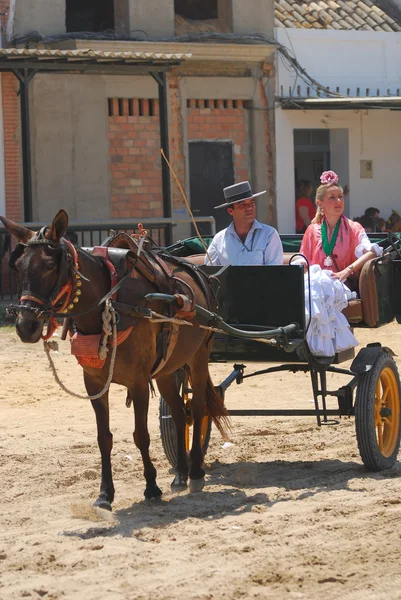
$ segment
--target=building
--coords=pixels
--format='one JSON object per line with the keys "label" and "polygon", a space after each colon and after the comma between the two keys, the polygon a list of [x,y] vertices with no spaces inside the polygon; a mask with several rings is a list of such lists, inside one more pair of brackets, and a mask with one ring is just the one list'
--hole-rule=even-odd
{"label": "building", "polygon": [[[221,198],[221,188],[241,179],[249,179],[255,189],[270,191],[258,205],[258,216],[265,221],[275,222],[274,149],[274,94],[273,61],[275,46],[273,39],[273,0],[200,0],[189,3],[182,0],[38,0],[2,0],[3,37],[6,29],[7,48],[18,48],[36,73],[26,84],[29,89],[29,138],[21,125],[18,79],[11,73],[2,73],[5,165],[6,212],[12,218],[47,222],[59,207],[65,207],[72,220],[102,220],[167,216],[168,207],[162,193],[158,83],[146,71],[146,53],[168,66],[167,82],[168,124],[170,161],[189,198],[195,216],[209,216]],[[115,53],[131,53],[114,63],[128,67],[140,54],[144,71],[139,74],[126,74],[116,67],[114,72],[101,72]],[[177,184],[171,179],[171,211],[176,218],[187,217],[187,210]],[[191,234],[190,226],[177,226],[174,231],[175,238]],[[50,72],[43,72],[45,61],[68,65]],[[89,49],[97,66],[83,67]],[[218,228],[225,226],[227,215],[216,214]],[[10,53],[0,61],[2,67],[11,59],[16,63],[17,55]],[[54,57],[56,49],[64,52],[63,58]]]}
{"label": "building", "polygon": [[346,197],[345,213],[352,218],[360,216],[368,206],[378,206],[383,217],[387,218],[393,209],[401,210],[401,198],[399,172],[399,140],[401,136],[401,11],[396,1],[384,0],[380,2],[335,0],[323,2],[297,2],[293,0],[276,0],[276,38],[302,66],[309,78],[291,67],[283,54],[279,52],[277,71],[276,143],[277,161],[277,198],[278,224],[281,232],[295,232],[294,200],[296,179],[309,179],[317,186],[321,171],[330,168],[339,173],[341,182],[350,186],[350,193]]}

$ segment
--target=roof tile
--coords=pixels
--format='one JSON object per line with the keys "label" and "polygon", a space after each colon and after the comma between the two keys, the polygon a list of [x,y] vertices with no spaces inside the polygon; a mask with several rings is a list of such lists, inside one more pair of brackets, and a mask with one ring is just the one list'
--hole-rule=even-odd
{"label": "roof tile", "polygon": [[394,10],[389,14],[385,11],[385,7],[382,3],[371,0],[275,0],[275,24],[279,27],[286,27],[328,29],[347,29],[394,32],[401,31],[401,11],[399,11],[399,20],[394,14]]}

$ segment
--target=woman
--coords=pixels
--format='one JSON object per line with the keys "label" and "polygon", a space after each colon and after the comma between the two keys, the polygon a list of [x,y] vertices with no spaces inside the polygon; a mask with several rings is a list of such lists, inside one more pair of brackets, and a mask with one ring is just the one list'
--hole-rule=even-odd
{"label": "woman", "polygon": [[304,233],[306,229],[310,224],[316,213],[316,208],[310,197],[313,191],[313,186],[308,180],[300,180],[296,186],[296,233]]}
{"label": "woman", "polygon": [[[344,284],[350,277],[359,273],[363,265],[369,260],[382,254],[382,248],[370,242],[366,232],[360,224],[350,220],[343,215],[344,201],[343,190],[338,184],[338,176],[332,171],[325,171],[321,177],[321,183],[316,193],[317,212],[314,218],[304,234],[300,251],[306,258],[310,264],[311,297],[312,311],[307,340],[312,352],[317,355],[332,356],[337,352],[355,346],[357,342],[350,330],[347,320],[341,311],[346,307],[349,300],[357,295]],[[305,286],[307,298],[306,306],[309,311],[309,285]]]}

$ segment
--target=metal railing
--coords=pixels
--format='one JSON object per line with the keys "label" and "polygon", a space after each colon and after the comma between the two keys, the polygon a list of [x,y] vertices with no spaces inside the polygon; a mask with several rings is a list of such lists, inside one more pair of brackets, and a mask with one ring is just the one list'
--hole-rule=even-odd
{"label": "metal railing", "polygon": [[[82,221],[70,222],[68,228],[66,236],[70,241],[79,246],[88,247],[99,245],[108,236],[110,231],[133,233],[137,231],[139,221],[159,246],[165,246],[167,230],[172,229],[174,238],[174,227],[180,224],[191,224],[192,220],[188,218],[183,219],[167,218],[145,218],[136,220],[119,220],[99,221],[90,223]],[[17,295],[18,279],[16,273],[9,269],[8,262],[10,251],[15,246],[15,242],[4,228],[0,226],[0,301],[5,302],[15,299]],[[216,232],[216,226],[214,217],[196,217],[195,222],[208,224],[210,231],[207,235],[213,236]],[[23,224],[26,228],[36,231],[49,223],[33,222]]]}

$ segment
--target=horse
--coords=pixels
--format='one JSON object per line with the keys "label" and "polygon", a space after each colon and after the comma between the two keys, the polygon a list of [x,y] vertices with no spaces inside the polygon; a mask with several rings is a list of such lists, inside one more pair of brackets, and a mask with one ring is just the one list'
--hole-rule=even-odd
{"label": "horse", "polygon": [[401,217],[397,211],[393,209],[391,214],[386,222],[387,230],[395,233],[400,232],[401,232]]}
{"label": "horse", "polygon": [[[142,313],[149,313],[146,294],[158,292],[157,286],[134,267],[129,286],[130,305],[135,306],[134,325],[128,336],[117,348],[111,382],[125,386],[127,390],[127,407],[132,399],[134,410],[134,426],[133,439],[142,456],[146,485],[144,493],[145,500],[152,501],[160,500],[162,493],[156,482],[156,470],[149,456],[150,439],[148,429],[149,384],[154,377],[160,392],[168,404],[177,430],[177,458],[176,473],[171,484],[171,491],[177,493],[187,489],[189,476],[189,492],[198,492],[203,489],[205,481],[201,443],[201,424],[205,415],[209,416],[223,435],[227,433],[228,415],[222,398],[212,384],[208,364],[212,341],[211,332],[202,328],[183,326],[178,328],[174,349],[157,374],[153,375],[163,323],[140,317]],[[19,274],[21,289],[20,302],[16,308],[16,331],[24,343],[36,343],[50,334],[44,335],[44,325],[57,316],[66,315],[73,321],[76,332],[89,337],[102,332],[102,316],[104,312],[104,299],[112,287],[109,269],[104,258],[95,256],[65,239],[68,223],[68,214],[61,208],[48,227],[35,232],[4,217],[0,217],[6,229],[19,241],[9,262]],[[90,400],[95,413],[101,462],[101,480],[99,494],[93,505],[111,511],[115,493],[112,475],[111,458],[113,439],[109,424],[109,393],[107,388],[99,398]],[[184,288],[191,291],[197,304],[206,308],[212,307],[206,285],[203,289],[193,267],[188,264],[178,269],[173,257],[162,256],[170,272],[179,270],[180,280]],[[188,460],[185,442],[186,416],[183,402],[176,385],[176,371],[184,366],[188,369],[192,385],[193,441]],[[109,352],[102,368],[82,365],[85,388],[89,396],[94,396],[104,391],[110,371],[111,357]],[[165,305],[158,299],[151,301],[152,309],[162,313]]]}

